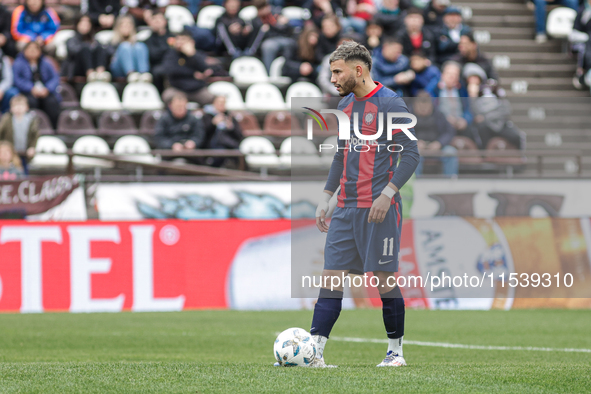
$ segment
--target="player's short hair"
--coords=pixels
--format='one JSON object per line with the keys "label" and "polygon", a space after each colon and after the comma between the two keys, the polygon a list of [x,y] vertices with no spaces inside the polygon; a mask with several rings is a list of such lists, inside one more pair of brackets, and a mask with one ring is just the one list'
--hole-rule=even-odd
{"label": "player's short hair", "polygon": [[366,64],[369,71],[371,71],[372,65],[372,58],[370,53],[366,47],[354,41],[345,41],[330,55],[329,62],[332,63],[338,60],[344,60],[345,62],[352,61],[360,61]]}

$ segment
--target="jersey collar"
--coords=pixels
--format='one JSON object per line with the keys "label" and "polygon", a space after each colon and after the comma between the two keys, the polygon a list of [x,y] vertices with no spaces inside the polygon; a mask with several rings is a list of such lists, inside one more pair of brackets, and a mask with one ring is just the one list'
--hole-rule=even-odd
{"label": "jersey collar", "polygon": [[376,87],[369,93],[363,97],[359,98],[358,99],[355,95],[354,97],[356,101],[363,101],[368,99],[375,95],[377,91],[381,89],[384,86],[379,82],[375,82],[374,80],[374,82],[376,85]]}

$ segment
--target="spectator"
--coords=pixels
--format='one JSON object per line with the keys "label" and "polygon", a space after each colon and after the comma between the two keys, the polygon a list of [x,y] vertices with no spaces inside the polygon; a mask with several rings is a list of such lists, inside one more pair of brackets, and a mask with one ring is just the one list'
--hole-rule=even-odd
{"label": "spectator", "polygon": [[183,94],[179,92],[174,94],[171,98],[167,110],[161,118],[156,122],[154,139],[156,146],[160,149],[171,149],[177,152],[189,151],[202,148],[205,140],[205,132],[202,121],[189,113],[187,109],[187,97]]}
{"label": "spectator", "polygon": [[374,20],[369,21],[366,27],[365,31],[365,35],[363,45],[371,52],[377,47],[381,46],[381,42],[384,30],[381,24]]}
{"label": "spectator", "polygon": [[164,84],[164,79],[166,72],[163,62],[166,54],[170,50],[169,42],[172,36],[168,29],[167,20],[163,13],[156,11],[152,16],[149,23],[152,34],[145,42],[148,49],[149,56],[150,68],[154,80],[154,84],[162,94]]}
{"label": "spectator", "polygon": [[164,13],[166,8],[169,4],[169,0],[123,0],[125,7],[122,11],[129,12],[130,15],[132,15],[138,25],[145,25],[149,23],[150,19],[155,11],[159,12]]}
{"label": "spectator", "polygon": [[3,115],[0,119],[0,140],[8,141],[13,145],[15,150],[19,152],[25,174],[28,174],[28,162],[34,157],[37,140],[39,136],[39,123],[34,113],[30,112],[27,99],[24,95],[19,94],[13,97],[10,102],[10,112]]}
{"label": "spectator", "polygon": [[435,51],[436,47],[435,40],[433,33],[424,27],[424,22],[422,13],[418,9],[414,8],[408,11],[404,19],[405,28],[398,32],[397,36],[396,36],[403,46],[403,54],[409,58],[413,52],[421,50],[425,52],[426,56],[433,62],[435,61]]}
{"label": "spectator", "polygon": [[13,146],[9,141],[0,141],[0,181],[4,180],[5,181],[16,180],[24,177],[24,173],[21,166],[19,157],[14,150]]}
{"label": "spectator", "polygon": [[338,18],[343,18],[344,14],[340,4],[340,1],[336,0],[309,0],[302,4],[302,8],[309,9],[311,17],[311,21],[319,28],[321,28],[322,21],[325,16],[330,15],[334,15]]}
{"label": "spectator", "polygon": [[316,48],[317,58],[321,59],[335,50],[337,44],[340,39],[342,28],[339,19],[334,15],[327,15],[322,19],[321,26],[321,32],[319,36],[318,43]]}
{"label": "spectator", "polygon": [[257,0],[252,3],[257,9],[257,17],[252,21],[253,29],[253,42],[250,44],[251,50],[256,50],[260,45],[262,56],[262,60],[268,72],[274,59],[280,56],[287,58],[293,57],[293,53],[296,45],[295,40],[291,37],[293,33],[293,29],[289,23],[289,21],[285,16],[272,14],[270,5],[267,0]]}
{"label": "spectator", "polygon": [[0,101],[1,105],[0,108],[0,112],[2,113],[6,112],[9,108],[10,99],[15,95],[18,94],[18,90],[14,86],[14,81],[11,60],[5,55],[0,48]]}
{"label": "spectator", "polygon": [[458,52],[458,47],[461,36],[470,33],[471,29],[467,26],[463,24],[461,11],[456,7],[448,7],[443,18],[443,26],[440,30],[437,47],[437,58],[438,64],[442,64],[454,57]]}
{"label": "spectator", "polygon": [[488,57],[481,53],[475,40],[472,32],[466,33],[461,36],[458,48],[460,53],[453,57],[452,60],[463,66],[467,63],[477,63],[486,73],[488,79],[493,79],[498,81],[499,78],[497,73]]}
{"label": "spectator", "polygon": [[408,57],[402,54],[402,43],[395,38],[391,37],[386,37],[383,41],[382,47],[374,49],[373,58],[373,62],[371,71],[373,80],[379,82],[383,85],[395,91],[402,96],[414,77],[414,72],[409,69],[410,63]]}
{"label": "spectator", "polygon": [[176,92],[180,91],[186,94],[190,100],[198,103],[202,106],[212,103],[214,96],[208,91],[206,79],[215,72],[205,61],[205,55],[199,52],[195,48],[195,43],[191,35],[188,31],[184,31],[176,36],[173,49],[167,52],[163,65],[167,73],[168,79],[171,86],[162,93],[163,101],[167,102]]}
{"label": "spectator", "polygon": [[45,6],[44,0],[25,0],[25,4],[15,8],[12,15],[12,25],[11,29],[13,38],[17,43],[17,48],[20,52],[29,41],[36,41],[41,47],[50,43],[60,26],[60,20],[56,12],[51,8]]}
{"label": "spectator", "polygon": [[[426,92],[422,91],[417,94],[417,99],[414,100],[413,113],[417,118],[417,124],[414,129],[418,147],[422,152],[441,152],[444,156],[433,158],[441,161],[443,168],[443,174],[447,176],[457,176],[459,164],[457,156],[457,150],[450,145],[455,135],[455,131],[451,124],[447,121],[445,115],[434,106],[432,97]],[[424,162],[424,156],[421,154],[420,162],[415,171],[416,176],[421,176]]]}
{"label": "spectator", "polygon": [[457,132],[461,132],[465,130],[472,120],[469,107],[469,102],[467,99],[467,92],[460,82],[461,65],[456,62],[448,61],[442,67],[441,79],[431,96],[439,98],[438,105],[439,110],[445,115],[447,120],[454,127]]}
{"label": "spectator", "polygon": [[573,84],[575,88],[582,89],[584,85],[591,86],[591,74],[589,71],[591,68],[591,41],[589,38],[591,34],[591,0],[586,0],[578,12],[574,22],[573,31],[569,37],[569,41],[573,42],[572,49],[576,52],[578,57],[577,62],[577,67],[575,75],[573,78]]}
{"label": "spectator", "polygon": [[440,29],[444,27],[443,19],[447,8],[450,4],[450,0],[431,0],[428,5],[424,8],[423,13],[425,25],[433,34],[437,35]]}
{"label": "spectator", "polygon": [[440,80],[441,74],[438,68],[432,64],[423,52],[417,52],[410,57],[410,69],[416,74],[410,85],[410,97],[416,97],[419,91],[433,92]]}
{"label": "spectator", "polygon": [[11,33],[11,13],[4,5],[0,4],[0,49],[7,55],[14,58],[17,54],[16,46]]}
{"label": "spectator", "polygon": [[317,68],[322,59],[316,49],[319,41],[319,34],[317,28],[312,24],[305,27],[298,39],[297,57],[293,58],[286,58],[282,71],[282,75],[292,78],[292,83],[297,81],[302,78],[312,82],[316,80],[318,75]]}
{"label": "spectator", "polygon": [[378,11],[375,6],[373,0],[346,0],[346,9],[348,17],[344,18],[347,21],[342,24],[346,27],[342,30],[348,31],[351,30],[357,33],[362,34],[365,30],[368,21],[372,19],[373,15]]}
{"label": "spectator", "polygon": [[549,4],[555,4],[565,6],[577,10],[578,8],[578,0],[533,0],[535,7],[534,13],[536,21],[536,35],[535,39],[536,43],[543,43],[547,42],[546,27],[546,6]]}
{"label": "spectator", "polygon": [[19,91],[27,97],[30,108],[38,108],[43,110],[50,118],[53,127],[55,130],[60,112],[60,107],[61,97],[57,91],[60,80],[58,72],[54,68],[53,64],[42,55],[41,47],[37,41],[30,41],[25,47],[22,53],[17,56],[13,65],[14,81],[15,86]]}
{"label": "spectator", "polygon": [[81,12],[89,15],[94,28],[102,30],[105,29],[112,29],[114,25],[115,20],[119,15],[121,7],[121,0],[82,0],[81,5]]}
{"label": "spectator", "polygon": [[225,11],[216,21],[215,26],[216,38],[218,49],[218,54],[224,55],[229,54],[232,58],[236,58],[242,55],[252,56],[254,54],[247,49],[253,30],[252,24],[247,25],[245,21],[239,17],[238,13],[240,9],[240,0],[225,0],[224,6]]}
{"label": "spectator", "polygon": [[126,77],[128,82],[152,82],[152,76],[149,72],[150,69],[148,48],[144,42],[137,42],[135,24],[132,17],[126,15],[122,15],[117,18],[114,29],[114,35],[111,44],[111,52],[114,52],[110,65],[110,70],[115,78]]}
{"label": "spectator", "polygon": [[[203,110],[204,112],[203,119],[206,135],[205,147],[212,149],[238,149],[239,145],[243,138],[242,131],[239,122],[226,110],[226,98],[223,96],[215,96],[213,104],[205,106]],[[225,162],[223,158],[214,159],[209,157],[206,163],[215,167],[219,167]]]}
{"label": "spectator", "polygon": [[82,15],[75,24],[75,35],[66,41],[67,52],[67,58],[62,65],[62,75],[66,77],[70,80],[75,76],[81,76],[86,77],[89,82],[96,80],[108,82],[111,80],[111,75],[106,71],[107,59],[107,54],[105,49],[94,38],[92,32],[92,25],[91,18],[86,15]]}
{"label": "spectator", "polygon": [[378,12],[376,13],[374,18],[377,23],[381,25],[384,31],[384,35],[394,36],[403,26],[404,14],[401,9],[399,0],[383,0],[381,4],[378,8]]}

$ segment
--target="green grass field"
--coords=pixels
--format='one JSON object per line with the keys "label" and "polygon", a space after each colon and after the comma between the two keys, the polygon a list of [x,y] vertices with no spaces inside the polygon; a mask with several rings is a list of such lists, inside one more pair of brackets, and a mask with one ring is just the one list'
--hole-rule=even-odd
{"label": "green grass field", "polygon": [[[404,350],[408,366],[401,368],[375,368],[385,354],[386,345],[381,343],[355,343],[340,341],[337,337],[384,339],[381,310],[343,311],[332,335],[336,338],[328,343],[325,354],[326,362],[339,365],[337,369],[274,368],[272,350],[275,333],[294,325],[309,329],[311,311],[280,312],[199,311],[176,313],[157,313],[0,315],[0,393],[160,393],[307,392],[311,393],[448,392],[558,393],[591,391],[591,353],[442,348],[406,344]],[[475,345],[591,349],[591,311],[539,310],[517,311],[420,311],[408,310],[405,340]]]}

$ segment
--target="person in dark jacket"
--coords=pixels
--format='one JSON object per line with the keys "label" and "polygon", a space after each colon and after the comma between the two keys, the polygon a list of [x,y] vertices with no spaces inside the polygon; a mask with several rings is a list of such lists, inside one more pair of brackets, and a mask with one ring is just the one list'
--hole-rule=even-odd
{"label": "person in dark jacket", "polygon": [[438,108],[446,117],[448,121],[459,133],[463,133],[467,131],[469,126],[472,122],[472,116],[469,103],[467,88],[461,84],[461,72],[462,68],[459,63],[452,61],[448,61],[442,67],[441,79],[431,94],[432,97],[438,98],[437,102]]}
{"label": "person in dark jacket", "polygon": [[327,15],[322,19],[321,26],[321,30],[316,49],[316,58],[321,60],[327,55],[334,52],[340,39],[342,31],[342,27],[340,23],[339,18],[334,15]]}
{"label": "person in dark jacket", "polygon": [[35,41],[31,41],[25,47],[22,53],[17,56],[13,65],[14,80],[14,84],[19,90],[23,94],[27,97],[30,108],[38,108],[43,110],[49,117],[55,129],[61,109],[60,108],[61,97],[57,90],[59,86],[60,78],[52,63],[43,56],[40,45]]}
{"label": "person in dark jacket", "polygon": [[171,87],[165,90],[162,95],[163,101],[167,102],[174,93],[180,91],[186,94],[190,101],[198,102],[201,106],[212,103],[214,96],[208,91],[206,79],[213,74],[214,70],[205,62],[206,55],[196,50],[194,41],[189,31],[183,31],[176,36],[173,49],[169,50],[166,54],[163,64]]}
{"label": "person in dark jacket", "polygon": [[324,17],[328,15],[334,15],[338,18],[344,17],[344,13],[339,0],[307,0],[300,6],[303,8],[309,10],[311,16],[310,20],[319,28],[321,28],[321,24]]}
{"label": "person in dark jacket", "polygon": [[424,8],[423,13],[426,28],[431,31],[436,35],[443,26],[443,20],[445,13],[447,9],[450,4],[450,0],[431,0],[429,4]]}
{"label": "person in dark jacket", "polygon": [[158,88],[159,92],[163,92],[164,80],[166,73],[164,66],[164,60],[167,53],[170,49],[169,41],[172,36],[167,27],[167,21],[163,13],[156,11],[150,19],[149,24],[152,33],[150,37],[144,42],[148,48],[150,68],[153,78],[154,85]]}
{"label": "person in dark jacket", "polygon": [[460,9],[456,7],[448,7],[445,13],[443,20],[444,24],[438,35],[437,46],[437,62],[440,65],[458,54],[458,46],[462,35],[470,33],[472,29],[462,23],[462,15]]}
{"label": "person in dark jacket", "polygon": [[591,39],[588,38],[591,36],[591,0],[584,0],[583,4],[580,8],[575,19],[572,33],[569,35],[569,39],[572,43],[572,48],[573,52],[577,53],[577,66],[575,74],[573,78],[573,84],[576,89],[582,89],[585,85],[590,88],[591,84]]}
{"label": "person in dark jacket", "polygon": [[240,0],[225,0],[224,6],[225,12],[216,20],[215,27],[216,39],[218,50],[218,54],[223,55],[228,54],[234,58],[244,55],[252,55],[252,52],[247,51],[247,46],[250,40],[253,30],[252,26],[239,17],[238,13],[240,9]]}
{"label": "person in dark jacket", "polygon": [[411,97],[416,97],[419,91],[423,91],[432,92],[435,88],[440,79],[441,75],[440,71],[436,66],[432,65],[430,61],[423,52],[419,52],[412,55],[410,59],[410,68],[416,74],[410,85],[409,93]]}
{"label": "person in dark jacket", "polygon": [[403,44],[403,54],[408,57],[410,57],[414,51],[423,51],[433,63],[435,60],[435,55],[436,45],[435,38],[432,32],[424,27],[424,22],[422,12],[415,8],[411,8],[407,12],[404,18],[404,28],[398,32],[396,37]]}
{"label": "person in dark jacket", "polygon": [[453,57],[452,60],[463,66],[467,63],[477,63],[486,73],[488,79],[493,79],[498,81],[499,77],[490,60],[488,57],[481,53],[475,40],[472,32],[461,35],[460,42],[458,48],[460,53]]}
{"label": "person in dark jacket", "polygon": [[110,73],[106,71],[107,59],[107,54],[105,49],[94,38],[92,32],[92,22],[89,16],[83,14],[75,24],[76,32],[74,36],[67,40],[66,44],[68,57],[62,64],[62,75],[66,77],[70,80],[75,76],[82,76],[87,77],[89,82],[98,80],[108,82],[112,79]]}
{"label": "person in dark jacket", "polygon": [[[443,174],[447,176],[457,176],[459,163],[458,164],[457,150],[449,144],[450,144],[455,135],[455,130],[452,126],[446,119],[445,115],[434,106],[433,99],[427,92],[422,91],[417,94],[417,98],[413,103],[413,113],[417,118],[417,124],[414,129],[418,147],[422,152],[441,152],[445,155],[438,158],[431,158],[441,160],[443,168]],[[415,171],[416,176],[420,176],[422,172],[424,160],[424,156],[421,154],[420,162]]]}
{"label": "person in dark jacket", "polygon": [[[240,143],[243,139],[242,131],[239,122],[226,110],[226,97],[222,96],[216,96],[212,105],[206,105],[203,109],[203,122],[206,133],[206,140],[205,147],[209,149],[238,149]],[[222,158],[214,159],[208,157],[206,164],[218,167],[222,165],[225,160]]]}
{"label": "person in dark jacket", "polygon": [[16,45],[11,33],[11,18],[12,14],[4,5],[0,4],[0,49],[7,55],[14,58],[17,54]]}
{"label": "person in dark jacket", "polygon": [[160,149],[170,149],[179,152],[203,148],[206,136],[202,121],[187,111],[187,97],[181,93],[175,93],[168,104],[168,109],[155,125],[155,134],[154,139],[156,146]]}
{"label": "person in dark jacket", "polygon": [[83,0],[81,3],[81,9],[83,13],[87,13],[90,17],[94,27],[98,29],[112,29],[115,21],[121,10],[121,0]]}
{"label": "person in dark jacket", "polygon": [[14,82],[12,66],[11,60],[3,52],[0,48],[0,112],[2,113],[6,112],[9,108],[10,99],[18,93],[18,89],[14,87]]}
{"label": "person in dark jacket", "polygon": [[60,20],[57,14],[52,8],[46,7],[43,0],[26,0],[24,5],[19,6],[14,9],[12,16],[12,25],[11,29],[12,35],[17,44],[17,49],[22,50],[27,43],[31,41],[35,41],[42,46],[50,43],[60,26]]}
{"label": "person in dark jacket", "polygon": [[383,35],[388,36],[394,36],[403,26],[403,22],[405,14],[401,9],[399,0],[383,0],[382,3],[374,17],[375,22],[381,25],[383,29]]}
{"label": "person in dark jacket", "polygon": [[414,72],[409,71],[409,58],[402,54],[402,43],[393,37],[386,37],[383,41],[382,47],[374,49],[372,68],[371,72],[373,80],[378,82],[403,96],[406,89],[414,77]]}
{"label": "person in dark jacket", "polygon": [[287,57],[282,70],[282,75],[292,78],[292,83],[296,82],[300,79],[305,79],[313,83],[316,79],[318,75],[316,70],[322,59],[318,58],[316,48],[319,38],[319,33],[315,25],[311,24],[304,28],[298,39],[298,45],[297,54],[292,57]]}

